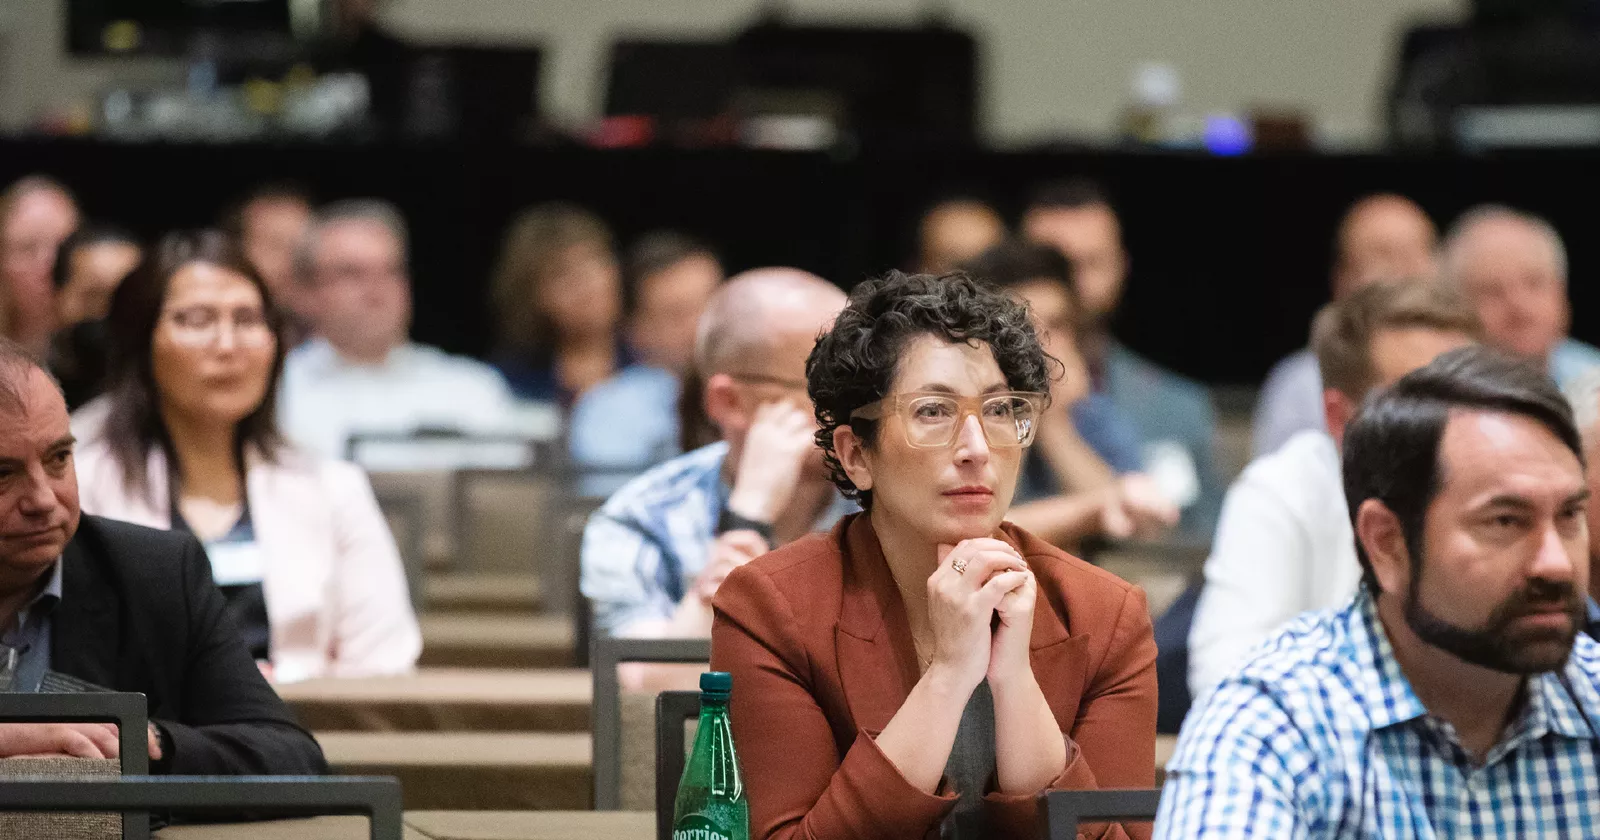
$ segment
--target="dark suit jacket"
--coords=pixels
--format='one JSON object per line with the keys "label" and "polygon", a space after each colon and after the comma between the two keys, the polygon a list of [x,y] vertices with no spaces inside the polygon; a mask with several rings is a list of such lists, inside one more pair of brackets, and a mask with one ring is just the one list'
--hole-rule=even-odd
{"label": "dark suit jacket", "polygon": [[[953,796],[929,795],[908,784],[872,740],[890,722],[921,675],[904,607],[867,515],[843,519],[831,534],[806,537],[735,570],[716,593],[711,667],[733,673],[731,720],[750,799],[752,838],[923,838],[933,831],[955,802]],[[1006,523],[1000,536],[1019,550],[1037,577],[1039,591],[1030,643],[1032,668],[1067,743],[1067,766],[1050,788],[1064,789],[1153,787],[1156,703],[1155,648],[1144,595],[1137,588]],[[991,833],[998,838],[1037,835],[1035,795],[988,794],[985,799]],[[1149,825],[1086,826],[1089,837],[1149,836]]]}
{"label": "dark suit jacket", "polygon": [[52,619],[51,669],[113,690],[145,693],[151,719],[167,734],[168,753],[153,770],[184,775],[322,774],[329,770],[319,747],[263,678],[232,623],[224,619],[224,598],[213,582],[209,564],[199,543],[187,533],[161,531],[86,515],[63,553],[63,593]]}

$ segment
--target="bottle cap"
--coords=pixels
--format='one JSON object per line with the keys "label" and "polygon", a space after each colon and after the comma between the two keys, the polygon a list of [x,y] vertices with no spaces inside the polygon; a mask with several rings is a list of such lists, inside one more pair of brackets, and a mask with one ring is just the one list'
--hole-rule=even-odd
{"label": "bottle cap", "polygon": [[727,672],[720,672],[711,671],[702,673],[700,680],[700,688],[702,692],[719,695],[726,697],[731,693],[731,674]]}

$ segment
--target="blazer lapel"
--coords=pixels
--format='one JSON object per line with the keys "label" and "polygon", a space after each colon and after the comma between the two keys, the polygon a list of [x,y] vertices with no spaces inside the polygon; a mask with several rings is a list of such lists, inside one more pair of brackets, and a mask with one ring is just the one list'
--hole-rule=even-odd
{"label": "blazer lapel", "polygon": [[1030,664],[1047,702],[1063,731],[1069,731],[1076,718],[1088,678],[1089,656],[1088,646],[1092,636],[1086,633],[1074,635],[1068,631],[1066,605],[1051,599],[1056,593],[1042,586],[1035,605],[1033,627],[1030,639]]}
{"label": "blazer lapel", "polygon": [[51,669],[109,688],[128,684],[118,676],[137,665],[123,661],[120,649],[121,604],[108,578],[109,572],[84,544],[83,523],[78,533],[67,545],[63,553],[63,594],[51,622]]}
{"label": "blazer lapel", "polygon": [[914,645],[911,641],[904,606],[867,515],[861,513],[848,524],[843,542],[844,578],[840,618],[836,630],[836,651],[844,693],[856,729],[876,734],[893,718],[919,677]]}

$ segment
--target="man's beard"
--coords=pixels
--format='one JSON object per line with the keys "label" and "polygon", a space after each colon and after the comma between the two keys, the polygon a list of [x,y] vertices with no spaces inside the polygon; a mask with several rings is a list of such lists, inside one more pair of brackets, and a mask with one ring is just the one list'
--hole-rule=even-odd
{"label": "man's beard", "polygon": [[[1420,602],[1421,569],[1415,569],[1405,607],[1405,620],[1412,631],[1420,640],[1445,651],[1468,663],[1509,674],[1528,675],[1561,669],[1569,657],[1578,629],[1583,626],[1586,604],[1570,583],[1535,579],[1497,606],[1482,629],[1474,630],[1455,625],[1437,616]],[[1533,631],[1520,630],[1514,625],[1519,618],[1558,606],[1572,619],[1566,631],[1541,630]]]}

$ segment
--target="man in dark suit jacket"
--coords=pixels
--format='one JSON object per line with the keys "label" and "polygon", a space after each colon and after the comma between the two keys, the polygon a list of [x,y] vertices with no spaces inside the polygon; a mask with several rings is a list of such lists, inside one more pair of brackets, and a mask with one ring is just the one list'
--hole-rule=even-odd
{"label": "man in dark suit jacket", "polygon": [[[152,772],[180,774],[320,774],[328,771],[321,750],[263,678],[234,626],[224,616],[224,604],[200,545],[187,534],[160,531],[80,514],[68,416],[60,388],[25,352],[12,343],[0,340],[0,646],[0,666],[10,665],[11,690],[31,691],[64,677],[107,689],[145,693],[149,703]],[[0,724],[0,757],[42,753],[111,758],[117,755],[117,742],[109,727],[90,724]]]}

